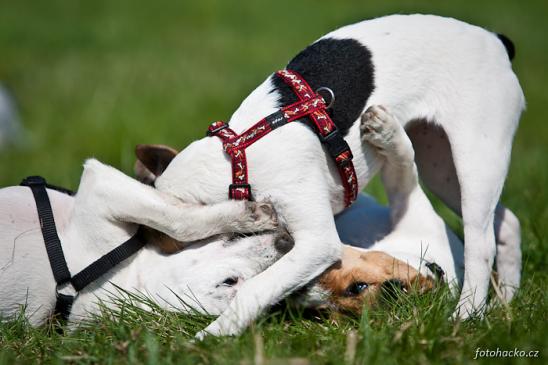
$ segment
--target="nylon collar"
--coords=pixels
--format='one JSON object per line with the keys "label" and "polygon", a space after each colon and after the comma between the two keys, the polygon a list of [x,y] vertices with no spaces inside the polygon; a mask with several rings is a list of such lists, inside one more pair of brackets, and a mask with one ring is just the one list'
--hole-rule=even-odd
{"label": "nylon collar", "polygon": [[[79,292],[113,268],[134,254],[145,245],[145,241],[140,238],[140,228],[136,234],[122,244],[101,257],[72,277],[68,268],[57,231],[49,197],[46,188],[56,190],[69,195],[75,195],[72,191],[48,184],[45,179],[39,176],[31,176],[24,179],[20,185],[29,187],[33,194],[36,205],[42,233],[51,268],[56,282],[56,303],[54,315],[65,321],[68,319],[72,305]],[[69,284],[73,286],[76,295],[61,293],[61,288]]]}

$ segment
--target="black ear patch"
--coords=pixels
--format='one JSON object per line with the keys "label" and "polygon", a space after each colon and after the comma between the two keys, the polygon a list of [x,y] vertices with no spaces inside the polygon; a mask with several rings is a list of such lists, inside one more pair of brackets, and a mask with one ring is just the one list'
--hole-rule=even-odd
{"label": "black ear patch", "polygon": [[513,60],[516,52],[514,43],[512,42],[510,38],[509,38],[503,34],[497,32],[497,36],[499,39],[503,44],[506,49],[508,56],[510,60]]}
{"label": "black ear patch", "polygon": [[[329,112],[333,120],[343,135],[347,133],[349,129],[358,118],[363,110],[368,99],[374,89],[374,71],[370,51],[355,39],[341,39],[325,38],[307,47],[288,63],[287,68],[300,73],[314,90],[322,86],[330,88],[335,93],[335,102]],[[272,82],[280,96],[279,107],[299,101],[297,97],[289,87],[278,76],[272,75]]]}

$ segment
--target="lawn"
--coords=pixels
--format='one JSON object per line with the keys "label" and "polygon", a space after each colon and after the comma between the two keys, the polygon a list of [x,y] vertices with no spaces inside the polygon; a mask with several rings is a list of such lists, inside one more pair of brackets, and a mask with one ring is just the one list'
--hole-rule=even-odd
{"label": "lawn", "polygon": [[[442,289],[422,297],[404,297],[384,305],[384,310],[367,312],[360,318],[316,316],[279,306],[257,322],[239,338],[209,338],[202,342],[191,341],[194,332],[204,327],[209,318],[190,318],[158,310],[150,315],[128,304],[120,315],[109,313],[76,333],[60,335],[48,328],[32,329],[21,320],[0,324],[0,364],[40,362],[47,363],[252,364],[263,352],[269,363],[338,364],[353,356],[355,364],[448,363],[544,363],[548,346],[546,288],[547,282],[548,222],[548,125],[542,108],[547,105],[548,66],[548,6],[543,0],[514,2],[495,0],[470,2],[426,1],[231,1],[132,1],[128,0],[64,1],[0,0],[0,80],[15,93],[28,136],[24,147],[0,151],[0,186],[17,184],[23,176],[43,174],[52,182],[76,189],[84,160],[92,156],[131,174],[135,143],[165,143],[181,148],[202,135],[210,121],[229,117],[244,97],[270,73],[282,67],[296,52],[323,34],[339,26],[387,14],[421,12],[455,17],[508,35],[518,47],[514,67],[529,102],[516,137],[511,166],[502,201],[519,216],[523,231],[523,287],[509,307],[495,307],[483,320],[455,323],[447,320],[455,301]],[[539,358],[474,358],[478,350],[539,350]],[[382,188],[377,180],[367,190],[384,200]],[[440,213],[459,229],[457,219],[437,203]],[[345,355],[348,341],[356,340],[356,355]]]}

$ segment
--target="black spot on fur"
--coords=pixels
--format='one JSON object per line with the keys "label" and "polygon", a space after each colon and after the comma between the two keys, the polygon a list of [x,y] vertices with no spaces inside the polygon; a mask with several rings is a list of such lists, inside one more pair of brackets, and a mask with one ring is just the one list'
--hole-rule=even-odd
{"label": "black spot on fur", "polygon": [[497,36],[503,44],[506,49],[508,56],[510,60],[513,60],[515,56],[515,47],[513,43],[509,38],[502,34],[498,33],[497,32]]}
{"label": "black spot on fur", "polygon": [[[307,47],[288,63],[286,68],[297,72],[302,75],[314,90],[322,86],[331,88],[335,95],[335,102],[329,111],[330,115],[340,131],[344,135],[361,114],[369,97],[374,89],[374,70],[370,50],[354,39],[338,39],[325,38]],[[298,101],[298,99],[291,89],[281,79],[274,75],[272,79],[275,89],[280,94],[279,107]]]}

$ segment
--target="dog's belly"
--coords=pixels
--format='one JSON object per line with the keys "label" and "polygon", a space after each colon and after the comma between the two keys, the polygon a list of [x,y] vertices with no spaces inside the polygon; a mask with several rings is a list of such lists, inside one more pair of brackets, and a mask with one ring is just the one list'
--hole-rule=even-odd
{"label": "dog's belly", "polygon": [[[7,318],[18,314],[22,307],[26,305],[25,313],[32,325],[40,325],[51,312],[55,304],[55,284],[44,243],[36,210],[36,206],[30,189],[25,187],[9,187],[0,190],[0,316]],[[58,230],[62,230],[67,221],[72,203],[72,198],[60,193],[49,191],[50,198]]]}

